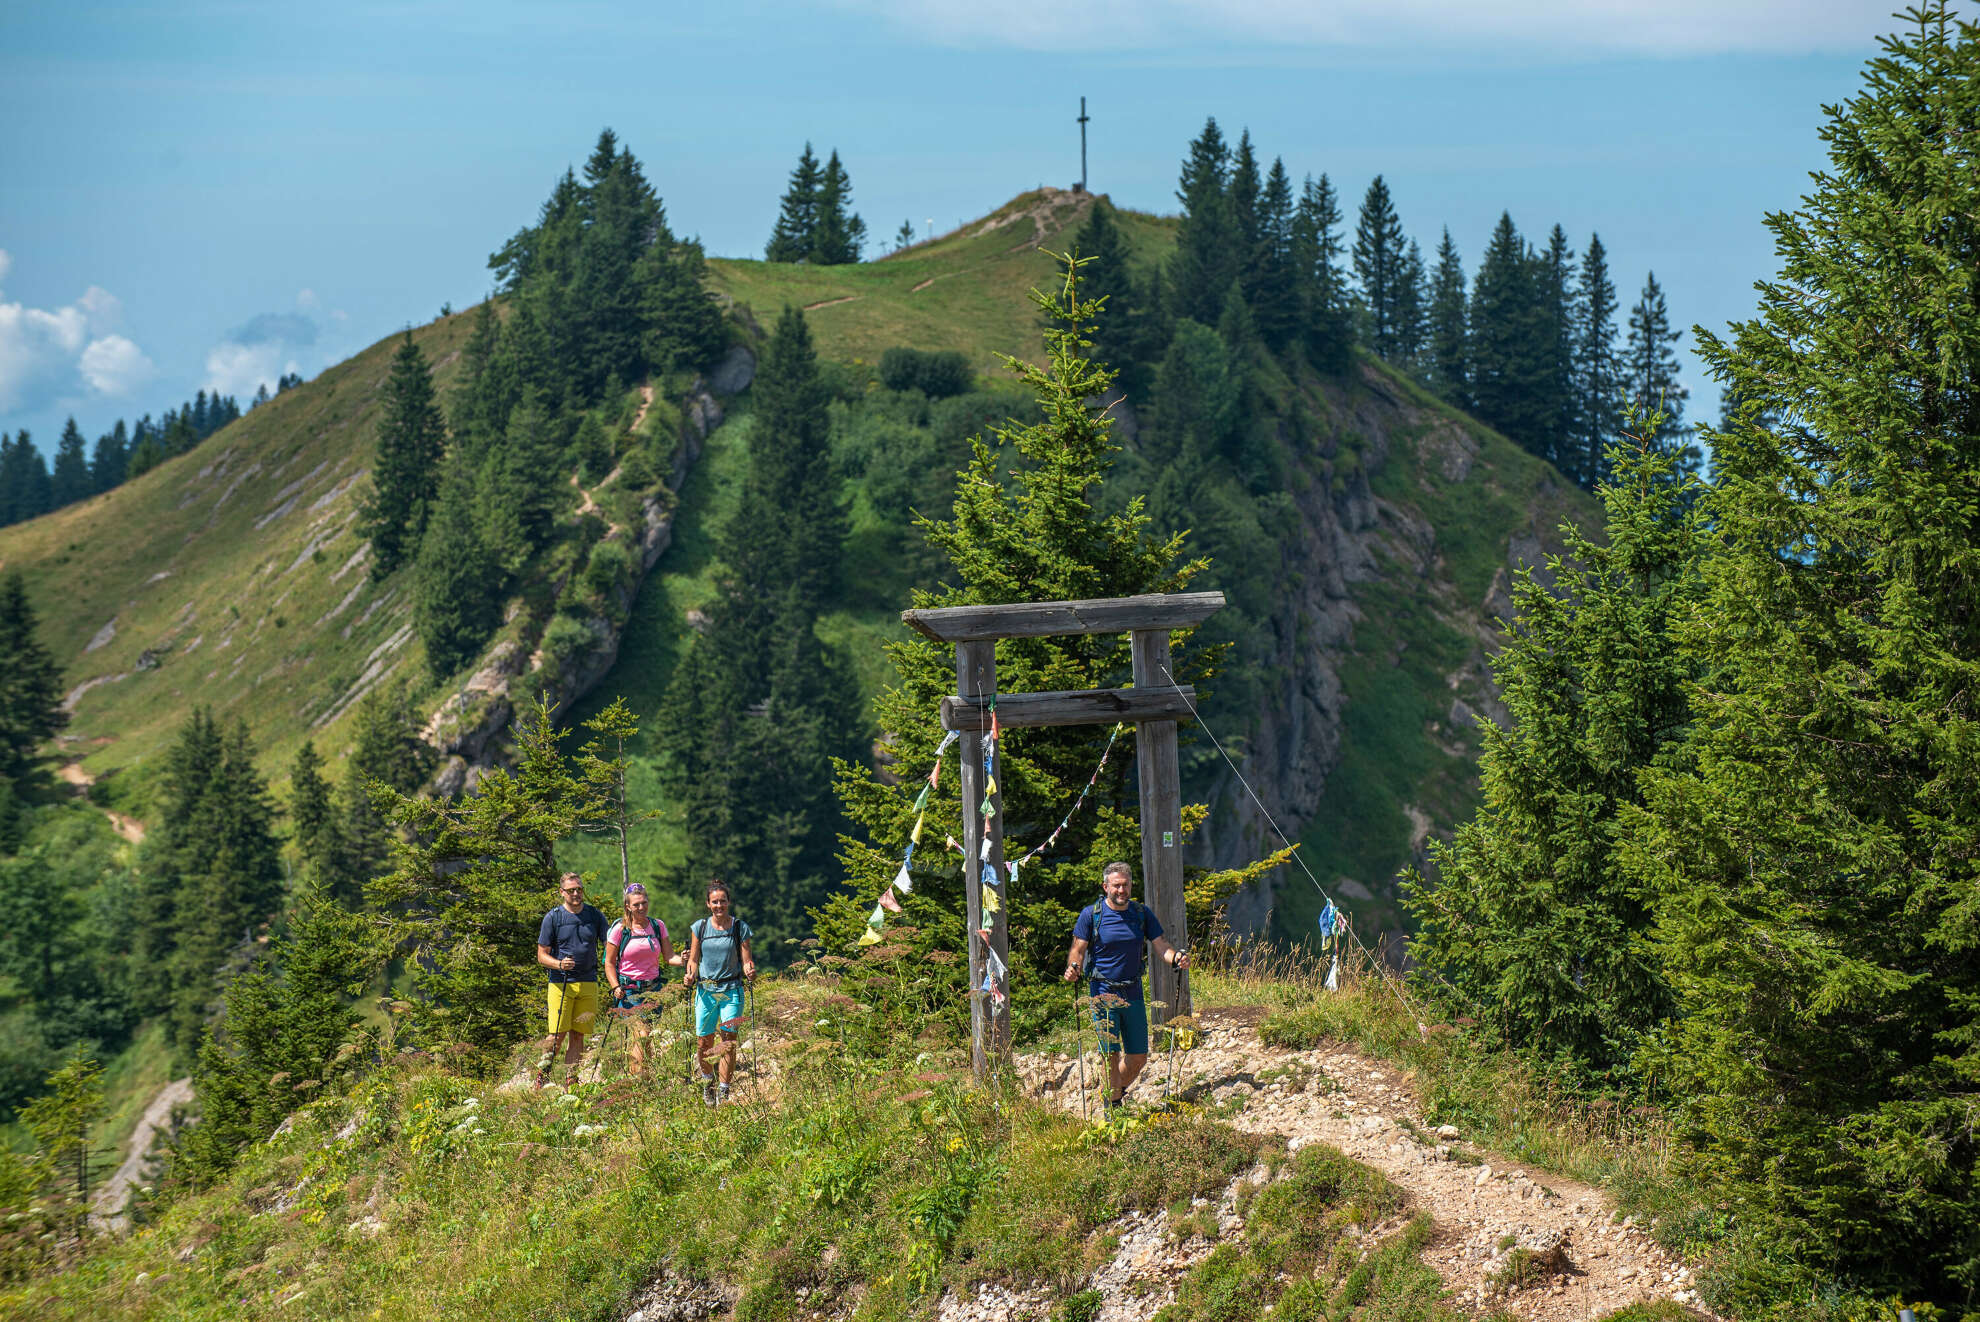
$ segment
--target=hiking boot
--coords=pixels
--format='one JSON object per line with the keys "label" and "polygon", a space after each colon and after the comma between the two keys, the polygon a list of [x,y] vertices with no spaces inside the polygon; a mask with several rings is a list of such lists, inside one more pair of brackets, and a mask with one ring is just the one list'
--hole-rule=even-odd
{"label": "hiking boot", "polygon": [[718,1101],[717,1082],[711,1077],[704,1077],[702,1087],[702,1096],[705,1105],[711,1107],[716,1106]]}
{"label": "hiking boot", "polygon": [[731,1096],[731,1086],[725,1082],[719,1085],[717,1097],[718,1103],[729,1103]]}

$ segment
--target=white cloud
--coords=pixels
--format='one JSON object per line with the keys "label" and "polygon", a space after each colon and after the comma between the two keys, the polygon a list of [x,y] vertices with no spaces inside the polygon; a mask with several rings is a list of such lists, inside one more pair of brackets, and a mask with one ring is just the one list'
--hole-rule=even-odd
{"label": "white cloud", "polygon": [[91,285],[76,303],[86,317],[89,330],[94,334],[101,335],[117,329],[122,323],[122,303],[115,296],[97,286]]}
{"label": "white cloud", "polygon": [[296,360],[286,355],[283,344],[272,342],[246,344],[227,342],[214,347],[207,353],[205,389],[244,399],[251,397],[264,383],[272,392],[283,373],[298,373],[301,369]]}
{"label": "white cloud", "polygon": [[[122,319],[122,304],[113,294],[92,285],[72,304],[50,311],[0,299],[0,416],[14,410],[32,411],[88,391],[101,395],[120,396],[151,379],[155,371],[150,360],[133,340],[112,332]],[[12,255],[0,249],[0,280],[12,269]]]}
{"label": "white cloud", "polygon": [[1046,50],[1090,50],[1097,38],[1109,49],[1162,49],[1246,44],[1418,49],[1425,47],[1550,55],[1698,55],[1736,52],[1803,53],[1820,50],[1873,51],[1876,36],[1893,29],[1892,0],[1510,0],[1454,5],[1445,0],[1091,0],[1077,5],[1058,0],[1010,0],[989,7],[972,0],[837,0],[845,8],[882,16],[927,38],[958,45],[994,45]]}
{"label": "white cloud", "polygon": [[84,381],[96,392],[109,396],[124,396],[152,380],[156,374],[155,366],[145,353],[132,341],[121,335],[112,334],[93,341],[83,349],[79,365]]}
{"label": "white cloud", "polygon": [[312,288],[302,288],[296,296],[296,305],[305,311],[317,309],[319,302],[318,297]]}

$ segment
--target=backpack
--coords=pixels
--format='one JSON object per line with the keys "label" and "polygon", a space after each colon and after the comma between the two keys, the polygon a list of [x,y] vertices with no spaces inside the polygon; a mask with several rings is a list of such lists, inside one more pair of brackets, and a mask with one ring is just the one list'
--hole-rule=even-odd
{"label": "backpack", "polygon": [[[1080,969],[1081,976],[1090,982],[1094,976],[1094,952],[1098,940],[1102,906],[1106,904],[1103,896],[1086,911],[1092,918],[1092,935],[1083,954]],[[1130,899],[1125,910],[1128,921],[1135,932],[1142,937],[1143,945],[1140,962],[1145,970],[1147,963],[1147,948],[1145,908],[1140,902]]]}
{"label": "backpack", "polygon": [[[661,922],[657,919],[649,918],[647,932],[633,932],[622,920],[614,924],[621,930],[618,961],[614,966],[615,970],[621,967],[630,942],[636,939],[648,939],[657,956],[663,949],[661,942]],[[657,958],[658,974],[653,985],[664,986],[666,979],[666,964]],[[605,944],[609,944],[610,929],[608,927],[607,938]]]}
{"label": "backpack", "polygon": [[741,947],[743,941],[750,938],[739,936],[743,921],[737,916],[732,915],[732,924],[726,933],[714,928],[709,918],[698,919],[689,930],[706,945],[711,931],[723,936],[736,937],[730,946],[720,977],[707,979],[713,986],[722,987],[742,982]]}

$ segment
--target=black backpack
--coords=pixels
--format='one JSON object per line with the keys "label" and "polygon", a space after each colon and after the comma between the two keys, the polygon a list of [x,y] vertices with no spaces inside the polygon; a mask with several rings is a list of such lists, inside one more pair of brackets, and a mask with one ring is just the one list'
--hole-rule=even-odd
{"label": "black backpack", "polygon": [[[1082,977],[1090,981],[1094,975],[1094,950],[1098,940],[1101,911],[1106,902],[1103,894],[1086,912],[1092,915],[1091,930],[1092,934],[1082,958],[1080,973]],[[1145,908],[1140,902],[1130,899],[1125,910],[1128,920],[1134,931],[1142,937],[1141,968],[1145,970],[1147,963],[1147,946]],[[1137,971],[1137,981],[1141,974]]]}

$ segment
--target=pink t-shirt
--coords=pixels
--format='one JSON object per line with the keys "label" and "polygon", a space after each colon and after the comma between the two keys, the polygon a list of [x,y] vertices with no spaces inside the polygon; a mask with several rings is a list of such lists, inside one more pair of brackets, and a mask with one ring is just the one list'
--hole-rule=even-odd
{"label": "pink t-shirt", "polygon": [[667,930],[663,922],[656,918],[650,921],[648,930],[633,932],[629,937],[623,920],[614,923],[608,931],[606,945],[619,948],[619,977],[655,982],[660,978],[661,962],[661,942],[666,939]]}

